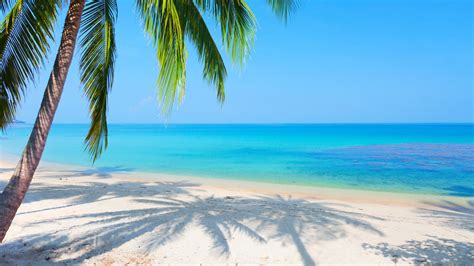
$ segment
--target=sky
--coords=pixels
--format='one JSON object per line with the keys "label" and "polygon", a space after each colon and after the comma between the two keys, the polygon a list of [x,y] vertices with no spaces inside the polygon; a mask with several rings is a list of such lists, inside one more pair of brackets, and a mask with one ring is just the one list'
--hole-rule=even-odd
{"label": "sky", "polygon": [[[244,67],[232,66],[229,57],[225,56],[227,65],[226,100],[222,106],[217,100],[215,90],[202,80],[202,68],[197,59],[194,48],[188,44],[188,59],[186,95],[183,103],[175,107],[171,115],[164,116],[158,107],[156,82],[158,68],[152,43],[145,36],[131,0],[119,0],[119,14],[116,32],[118,55],[116,63],[114,86],[110,95],[108,119],[110,123],[359,123],[474,122],[473,67],[473,0],[301,0],[299,8],[285,25],[262,0],[247,0],[258,20],[258,32],[252,53]],[[78,57],[80,49],[76,49],[76,56],[70,71],[55,119],[56,123],[87,123],[89,119],[87,103],[79,82]],[[28,122],[34,121],[51,68],[57,46],[53,46],[48,62],[42,70],[37,81],[29,87],[27,96],[18,113],[17,119]],[[217,43],[222,44],[214,21],[208,20]],[[62,17],[57,29],[59,35],[63,22]]]}

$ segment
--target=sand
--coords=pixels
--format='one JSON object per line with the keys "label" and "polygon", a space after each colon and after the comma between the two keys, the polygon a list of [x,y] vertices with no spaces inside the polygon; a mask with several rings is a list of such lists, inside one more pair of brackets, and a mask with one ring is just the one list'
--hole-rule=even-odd
{"label": "sand", "polygon": [[[464,265],[474,265],[474,198],[389,193],[279,185],[133,172],[126,168],[90,168],[42,163],[39,168],[27,195],[0,250],[0,264],[16,265],[35,264],[93,264],[97,265],[150,264],[272,264],[291,265],[342,264],[398,264],[450,263]],[[4,186],[13,171],[13,162],[2,160],[0,164],[0,187]]]}

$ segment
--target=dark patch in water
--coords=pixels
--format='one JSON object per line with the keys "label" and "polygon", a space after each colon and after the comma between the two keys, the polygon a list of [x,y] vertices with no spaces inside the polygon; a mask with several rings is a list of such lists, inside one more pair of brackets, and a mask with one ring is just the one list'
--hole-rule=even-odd
{"label": "dark patch in water", "polygon": [[412,169],[430,171],[437,171],[443,168],[448,168],[464,171],[472,171],[474,163],[474,145],[470,144],[388,144],[384,145],[355,146],[337,149],[332,149],[314,153],[312,154],[318,159],[326,159],[341,160],[356,165],[382,169]]}
{"label": "dark patch in water", "polygon": [[474,197],[474,189],[471,185],[474,181],[474,144],[418,144],[397,144],[377,145],[355,146],[317,151],[307,154],[305,160],[289,162],[287,169],[297,176],[302,175],[309,180],[330,182],[364,188],[404,191],[422,192],[467,197]]}
{"label": "dark patch in water", "polygon": [[454,185],[443,189],[448,192],[444,193],[447,195],[453,196],[466,197],[474,197],[474,188],[465,186],[458,185]]}

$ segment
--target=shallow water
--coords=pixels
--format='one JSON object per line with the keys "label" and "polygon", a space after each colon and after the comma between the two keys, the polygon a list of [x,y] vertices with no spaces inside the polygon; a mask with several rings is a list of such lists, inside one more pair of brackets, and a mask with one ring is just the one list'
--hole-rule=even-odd
{"label": "shallow water", "polygon": [[[93,166],[103,173],[133,171],[144,171],[269,182],[374,190],[438,194],[474,197],[474,124],[345,124],[283,125],[155,125],[115,124],[109,126],[109,149]],[[89,156],[84,150],[83,141],[88,125],[58,124],[53,126],[43,159],[53,162],[92,166]],[[1,136],[1,154],[21,154],[32,126],[19,124],[9,129]]]}

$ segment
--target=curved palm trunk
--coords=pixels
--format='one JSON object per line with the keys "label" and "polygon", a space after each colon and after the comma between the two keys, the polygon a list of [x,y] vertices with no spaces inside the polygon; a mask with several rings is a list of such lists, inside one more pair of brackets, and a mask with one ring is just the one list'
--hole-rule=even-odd
{"label": "curved palm trunk", "polygon": [[68,72],[69,68],[71,64],[83,9],[85,4],[85,0],[71,0],[65,22],[60,45],[58,51],[54,64],[33,129],[25,149],[12,177],[0,197],[0,242],[2,242],[21,203],[27,191],[42,155],[53,119],[58,106]]}

